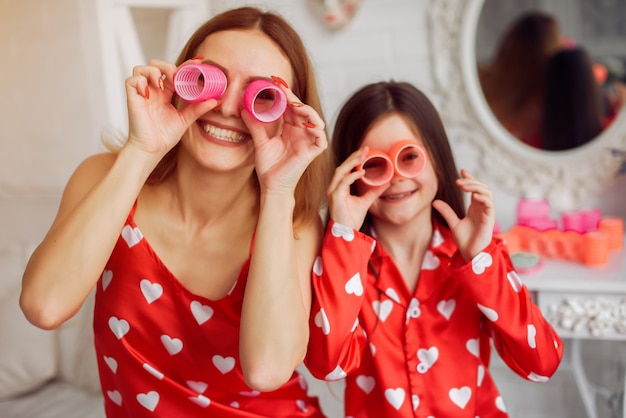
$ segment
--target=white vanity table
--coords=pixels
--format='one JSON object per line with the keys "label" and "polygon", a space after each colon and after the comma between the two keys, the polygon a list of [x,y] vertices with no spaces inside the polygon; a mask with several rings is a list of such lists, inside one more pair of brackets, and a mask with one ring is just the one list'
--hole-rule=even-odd
{"label": "white vanity table", "polygon": [[[556,260],[544,259],[541,269],[529,274],[519,274],[523,281],[533,294],[538,305],[563,339],[571,339],[571,369],[588,417],[597,418],[595,387],[587,379],[582,358],[581,347],[582,342],[587,339],[601,339],[617,341],[626,341],[626,248],[610,255],[609,263],[602,267],[588,267],[582,264]],[[616,327],[615,316],[607,317],[606,313],[620,309],[621,323]],[[626,400],[622,399],[623,410],[622,415],[626,418]],[[624,393],[626,393],[626,375],[624,381]],[[604,317],[604,320],[597,321],[597,317]]]}

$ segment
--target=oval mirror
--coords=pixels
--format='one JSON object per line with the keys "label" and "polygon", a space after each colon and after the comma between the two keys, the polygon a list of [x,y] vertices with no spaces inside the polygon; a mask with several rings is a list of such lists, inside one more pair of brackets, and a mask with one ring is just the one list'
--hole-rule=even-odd
{"label": "oval mirror", "polygon": [[556,210],[577,209],[592,197],[602,192],[613,182],[623,160],[619,150],[626,150],[626,111],[620,111],[615,120],[592,141],[576,148],[557,152],[544,151],[524,144],[504,129],[494,115],[486,101],[478,77],[476,51],[476,34],[484,0],[470,0],[463,2],[453,2],[446,0],[434,0],[429,11],[430,35],[434,88],[440,100],[439,109],[451,139],[452,143],[466,143],[475,149],[478,159],[474,170],[478,176],[520,197],[546,198]]}

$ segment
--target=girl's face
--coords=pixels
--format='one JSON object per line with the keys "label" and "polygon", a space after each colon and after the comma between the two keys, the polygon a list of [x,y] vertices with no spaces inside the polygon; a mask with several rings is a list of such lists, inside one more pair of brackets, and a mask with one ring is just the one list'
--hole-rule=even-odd
{"label": "girl's face", "polygon": [[[254,166],[254,148],[248,128],[241,118],[241,109],[243,109],[243,95],[246,87],[257,78],[271,80],[270,76],[278,76],[292,86],[293,76],[289,61],[282,51],[269,37],[257,30],[228,30],[214,33],[208,36],[195,51],[195,55],[205,57],[203,62],[219,67],[227,76],[227,88],[220,99],[221,103],[217,108],[199,117],[196,123],[192,125],[182,139],[183,145],[203,164],[219,170],[225,170],[245,166]],[[278,134],[281,128],[282,120],[263,124],[270,137]]]}
{"label": "girl's face", "polygon": [[[390,185],[372,205],[369,209],[373,222],[381,221],[396,224],[403,224],[415,218],[427,217],[430,222],[431,210],[431,204],[437,193],[438,183],[430,158],[424,169],[417,177],[409,179],[397,176],[393,177]],[[411,124],[402,116],[394,114],[385,117],[374,124],[365,135],[361,145],[388,153],[393,145],[399,140],[410,139],[425,149],[421,136],[411,128]],[[360,196],[370,187],[360,181],[357,181],[357,191]]]}

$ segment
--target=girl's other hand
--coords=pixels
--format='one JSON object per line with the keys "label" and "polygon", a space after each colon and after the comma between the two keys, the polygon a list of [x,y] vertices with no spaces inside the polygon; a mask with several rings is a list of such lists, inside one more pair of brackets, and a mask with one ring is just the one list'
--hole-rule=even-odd
{"label": "girl's other hand", "polygon": [[465,218],[460,219],[446,202],[439,200],[433,201],[433,207],[441,214],[448,224],[452,232],[455,241],[463,259],[467,262],[488,246],[492,239],[495,222],[495,205],[491,189],[485,184],[477,180],[467,171],[463,169],[461,173],[461,178],[456,181],[457,185],[466,193],[471,193],[469,206]]}
{"label": "girl's other hand", "polygon": [[350,192],[351,185],[365,174],[365,170],[355,170],[356,167],[365,160],[369,149],[365,147],[356,151],[352,154],[340,165],[336,168],[327,193],[330,218],[334,221],[356,230],[360,229],[364,221],[370,207],[377,198],[388,188],[390,183],[374,187],[368,187],[367,191],[361,196],[352,195]]}

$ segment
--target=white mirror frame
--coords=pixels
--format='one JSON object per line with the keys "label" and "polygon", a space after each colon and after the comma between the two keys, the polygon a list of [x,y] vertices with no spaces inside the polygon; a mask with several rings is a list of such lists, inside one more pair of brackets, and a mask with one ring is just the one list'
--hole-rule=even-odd
{"label": "white mirror frame", "polygon": [[433,0],[429,13],[431,58],[435,93],[439,99],[438,107],[452,144],[466,143],[475,148],[480,159],[474,171],[478,177],[520,197],[546,198],[555,210],[569,210],[578,209],[613,183],[622,162],[611,150],[615,149],[626,150],[626,111],[621,111],[613,123],[594,140],[576,149],[558,152],[541,151],[526,145],[514,137],[501,126],[492,113],[484,97],[478,80],[475,50],[476,29],[484,0]]}

